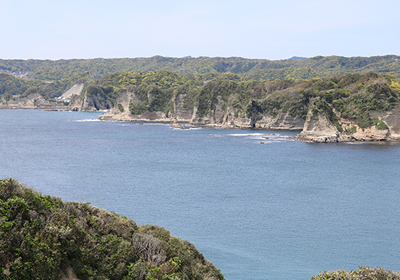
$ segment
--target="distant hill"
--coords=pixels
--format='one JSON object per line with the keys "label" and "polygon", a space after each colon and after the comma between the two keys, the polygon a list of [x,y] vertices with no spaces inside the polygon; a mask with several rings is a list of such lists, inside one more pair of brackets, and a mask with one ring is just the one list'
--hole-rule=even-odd
{"label": "distant hill", "polygon": [[291,60],[298,60],[307,59],[307,57],[302,57],[294,56],[288,59]]}
{"label": "distant hill", "polygon": [[180,74],[184,73],[189,74],[224,73],[229,72],[241,75],[243,79],[260,81],[287,78],[300,79],[325,78],[341,74],[374,72],[380,74],[387,74],[400,78],[400,56],[392,55],[385,56],[363,57],[351,57],[331,56],[325,57],[319,56],[305,59],[300,57],[294,57],[284,60],[250,59],[235,57],[187,57],[179,58],[156,56],[147,58],[83,59],[57,60],[0,60],[0,72],[5,72],[19,76],[50,81],[65,79],[84,72],[89,72],[92,78],[118,72],[145,72],[161,70],[167,70]]}

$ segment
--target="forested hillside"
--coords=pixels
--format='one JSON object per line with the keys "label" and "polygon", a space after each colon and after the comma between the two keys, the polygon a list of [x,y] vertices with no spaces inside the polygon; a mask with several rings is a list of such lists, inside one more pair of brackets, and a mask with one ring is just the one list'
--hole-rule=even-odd
{"label": "forested hillside", "polygon": [[263,59],[248,59],[237,57],[224,58],[216,57],[179,58],[156,56],[148,58],[86,59],[59,60],[55,61],[47,60],[0,60],[0,71],[6,71],[10,73],[27,73],[27,77],[43,80],[56,80],[65,79],[83,72],[88,72],[94,77],[117,72],[144,72],[160,70],[168,70],[180,74],[189,73],[193,74],[220,73],[230,72],[242,75],[244,80],[272,80],[282,78],[307,79],[319,77],[324,78],[339,74],[372,72],[389,74],[400,78],[400,57],[393,55],[365,57],[355,57],[351,58],[335,56],[324,57],[320,56],[306,59],[269,60]]}
{"label": "forested hillside", "polygon": [[33,91],[39,91],[48,98],[51,98],[60,96],[66,91],[74,85],[78,83],[85,83],[93,81],[88,72],[84,72],[82,73],[76,74],[69,77],[61,80],[57,80],[50,82],[45,82],[41,80],[33,79],[18,78],[8,74],[4,73],[0,73],[0,96],[3,96],[4,99],[10,99],[14,95],[26,95]]}

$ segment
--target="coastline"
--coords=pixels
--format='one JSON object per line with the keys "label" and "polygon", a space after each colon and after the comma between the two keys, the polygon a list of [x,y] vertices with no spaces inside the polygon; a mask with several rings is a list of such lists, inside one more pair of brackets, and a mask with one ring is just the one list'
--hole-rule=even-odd
{"label": "coastline", "polygon": [[250,118],[241,118],[237,119],[231,118],[230,121],[219,122],[213,121],[211,117],[200,119],[193,114],[190,119],[181,117],[171,114],[168,116],[161,112],[147,112],[142,115],[135,115],[125,112],[119,112],[114,108],[107,110],[97,110],[93,108],[83,110],[83,108],[77,108],[70,105],[60,106],[51,106],[53,105],[41,106],[24,105],[16,106],[6,106],[3,104],[0,109],[7,110],[16,110],[20,109],[25,110],[64,111],[76,111],[99,112],[104,111],[104,114],[98,116],[98,120],[107,121],[150,123],[156,123],[169,124],[173,128],[180,129],[184,129],[200,127],[205,128],[236,129],[240,130],[265,131],[273,130],[290,131],[299,131],[294,140],[315,143],[388,143],[396,145],[400,142],[400,105],[395,108],[394,112],[388,112],[387,116],[391,118],[389,124],[388,129],[380,130],[370,127],[366,129],[358,129],[356,133],[350,134],[341,133],[333,126],[328,121],[324,116],[318,115],[318,121],[309,116],[302,127],[295,123],[279,122],[275,121],[281,117],[275,118],[274,125],[271,125],[271,120],[262,122],[255,122]]}

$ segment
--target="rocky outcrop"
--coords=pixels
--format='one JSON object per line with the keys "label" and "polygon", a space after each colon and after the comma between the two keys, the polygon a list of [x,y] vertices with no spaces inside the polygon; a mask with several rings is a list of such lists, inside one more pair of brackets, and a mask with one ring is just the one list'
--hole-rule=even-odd
{"label": "rocky outcrop", "polygon": [[392,140],[396,140],[400,141],[400,105],[397,105],[392,111],[384,112],[386,113],[382,114],[381,118],[389,128],[387,139]]}
{"label": "rocky outcrop", "polygon": [[[391,111],[384,112],[382,111],[371,111],[370,114],[371,118],[381,121],[387,126],[379,127],[374,125],[362,128],[356,122],[343,118],[339,118],[338,125],[342,128],[340,132],[324,115],[319,114],[315,117],[310,109],[308,113],[307,118],[302,131],[296,138],[296,140],[309,141],[320,143],[343,142],[356,142],[391,141],[400,141],[400,105],[398,105]],[[338,113],[336,117],[340,117]]]}
{"label": "rocky outcrop", "polygon": [[338,142],[338,136],[339,132],[336,127],[330,124],[330,123],[326,117],[318,113],[317,116],[314,116],[311,110],[308,113],[307,118],[302,131],[296,138],[298,140],[308,141],[312,141],[320,143],[331,142]]}
{"label": "rocky outcrop", "polygon": [[86,92],[80,95],[75,95],[71,101],[70,106],[74,111],[92,111],[107,110],[112,108],[112,104],[110,100],[105,96],[99,93],[92,94],[88,94],[88,92]]}
{"label": "rocky outcrop", "polygon": [[277,130],[302,130],[304,126],[305,122],[302,118],[294,117],[292,116],[288,113],[283,113],[279,114],[275,117],[274,117],[269,114],[265,113],[261,115],[262,119],[258,120],[254,120],[254,128],[264,129]]}

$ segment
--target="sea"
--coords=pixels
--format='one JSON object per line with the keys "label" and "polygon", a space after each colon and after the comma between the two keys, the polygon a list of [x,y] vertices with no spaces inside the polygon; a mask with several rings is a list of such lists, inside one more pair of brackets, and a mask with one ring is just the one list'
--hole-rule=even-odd
{"label": "sea", "polygon": [[334,270],[357,270],[359,266],[382,267],[396,271],[400,269],[400,145],[379,143],[343,143],[319,144],[295,141],[291,139],[300,131],[244,130],[209,128],[174,129],[167,124],[101,121],[97,119],[99,112],[51,112],[40,110],[0,110],[0,178],[13,178],[39,191],[68,201],[89,202],[95,206],[116,212],[134,220],[138,224],[157,224],[169,230],[172,235],[191,242],[203,255],[217,266],[228,280],[307,280],[323,271]]}

